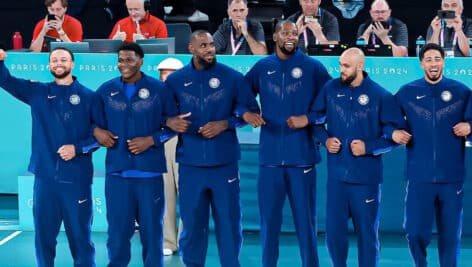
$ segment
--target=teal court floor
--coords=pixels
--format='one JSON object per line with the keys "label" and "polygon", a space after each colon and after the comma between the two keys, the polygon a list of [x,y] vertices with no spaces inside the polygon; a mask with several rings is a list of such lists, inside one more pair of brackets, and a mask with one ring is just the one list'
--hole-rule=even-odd
{"label": "teal court floor", "polygon": [[[7,231],[0,231],[0,267],[35,267],[34,244],[34,232],[23,232],[11,230]],[[379,267],[413,267],[412,262],[405,239],[402,235],[385,235],[381,235],[381,251]],[[259,240],[259,234],[255,232],[244,232],[244,242],[241,253],[241,267],[256,267],[261,266],[261,254]],[[280,253],[278,267],[294,267],[301,266],[296,236],[292,234],[282,234],[280,240]],[[62,231],[58,238],[56,267],[68,267],[73,266],[65,235]],[[96,261],[98,267],[106,266],[107,261],[106,248],[106,233],[92,233],[96,248]],[[459,267],[472,267],[472,237],[462,237]],[[220,266],[218,258],[214,235],[211,233],[206,265],[208,267],[215,267]],[[137,233],[132,240],[132,258],[129,266],[134,267],[142,266],[141,256],[141,247]],[[321,267],[327,267],[331,266],[328,254],[322,234],[318,240],[318,244]],[[349,267],[357,266],[357,252],[355,239],[351,236],[348,263]],[[428,262],[430,267],[438,267],[437,250],[435,241],[433,241],[428,251]],[[178,255],[164,258],[164,267],[184,267]]]}

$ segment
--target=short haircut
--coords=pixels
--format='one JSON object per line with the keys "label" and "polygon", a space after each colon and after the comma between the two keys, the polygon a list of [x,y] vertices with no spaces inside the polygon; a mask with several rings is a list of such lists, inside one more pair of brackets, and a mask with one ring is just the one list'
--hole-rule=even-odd
{"label": "short haircut", "polygon": [[374,0],[371,5],[371,10],[372,8],[375,4],[376,4],[380,2],[385,2],[385,3],[390,10],[389,2],[388,4],[387,0]]}
{"label": "short haircut", "polygon": [[228,7],[234,2],[243,2],[247,7],[248,3],[247,0],[228,0],[227,4],[228,6]]}
{"label": "short haircut", "polygon": [[425,53],[430,50],[436,50],[440,52],[442,58],[444,59],[445,55],[444,49],[439,45],[434,43],[428,43],[422,47],[420,51],[419,56],[420,61],[423,60],[424,56]]}
{"label": "short haircut", "polygon": [[[458,0],[458,2],[459,6],[463,7],[463,0]],[[444,3],[444,0],[441,1],[441,7]]]}
{"label": "short haircut", "polygon": [[118,49],[117,53],[119,53],[121,51],[134,51],[136,55],[140,57],[140,58],[144,58],[144,53],[140,45],[133,42],[124,42]]}
{"label": "short haircut", "polygon": [[[46,7],[49,7],[57,1],[59,1],[57,0],[45,0],[44,4],[45,4]],[[59,0],[60,1],[63,7],[67,7],[68,5],[68,0]]]}
{"label": "short haircut", "polygon": [[199,29],[199,30],[194,31],[191,35],[190,40],[191,43],[194,39],[196,39],[197,36],[204,34],[207,35],[205,34],[211,35],[208,31]]}
{"label": "short haircut", "polygon": [[281,30],[283,25],[287,23],[294,24],[296,27],[296,23],[293,22],[288,20],[281,20],[279,21],[278,21],[274,29],[274,33],[276,33]]}
{"label": "short haircut", "polygon": [[69,49],[64,47],[58,46],[60,47],[56,47],[50,51],[49,55],[49,59],[52,53],[53,52],[57,50],[62,50],[68,52],[70,54],[72,62],[74,62],[74,56],[73,52]]}

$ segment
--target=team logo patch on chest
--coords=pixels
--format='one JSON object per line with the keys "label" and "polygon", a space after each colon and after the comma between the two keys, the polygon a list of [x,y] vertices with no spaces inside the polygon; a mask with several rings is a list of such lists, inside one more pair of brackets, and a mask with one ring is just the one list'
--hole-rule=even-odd
{"label": "team logo patch on chest", "polygon": [[69,99],[70,103],[73,105],[78,105],[80,102],[80,96],[76,94],[74,94],[70,96]]}
{"label": "team logo patch on chest", "polygon": [[452,98],[452,93],[450,91],[446,90],[447,91],[443,91],[441,94],[441,99],[445,102],[449,102]]}
{"label": "team logo patch on chest", "polygon": [[141,88],[138,92],[138,96],[142,99],[146,99],[149,98],[150,94],[149,89],[145,88]]}
{"label": "team logo patch on chest", "polygon": [[218,78],[212,78],[209,80],[209,84],[210,88],[217,89],[219,87],[221,82],[220,81]]}
{"label": "team logo patch on chest", "polygon": [[363,94],[359,96],[358,98],[358,102],[360,105],[364,105],[363,106],[368,104],[369,103],[369,99],[368,95],[364,94]]}
{"label": "team logo patch on chest", "polygon": [[301,77],[302,77],[303,73],[301,68],[297,67],[296,67],[292,69],[291,74],[293,78],[298,79]]}

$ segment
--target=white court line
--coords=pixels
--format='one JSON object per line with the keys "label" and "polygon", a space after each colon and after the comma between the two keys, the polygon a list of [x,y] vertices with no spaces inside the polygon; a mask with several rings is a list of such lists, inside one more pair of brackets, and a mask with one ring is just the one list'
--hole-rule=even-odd
{"label": "white court line", "polygon": [[15,232],[11,234],[5,238],[0,241],[0,246],[4,245],[6,243],[17,236],[23,232],[21,231],[15,231]]}

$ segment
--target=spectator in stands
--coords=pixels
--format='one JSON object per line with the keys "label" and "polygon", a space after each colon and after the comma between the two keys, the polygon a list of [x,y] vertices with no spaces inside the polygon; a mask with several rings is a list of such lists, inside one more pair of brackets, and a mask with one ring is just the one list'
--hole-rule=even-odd
{"label": "spectator in stands", "polygon": [[340,39],[338,22],[336,17],[332,14],[324,9],[320,8],[321,0],[298,0],[302,10],[288,17],[288,20],[296,23],[300,37],[299,40],[298,47],[305,51],[308,46],[314,44],[338,44]]}
{"label": "spectator in stands", "polygon": [[126,5],[129,15],[128,17],[122,19],[116,23],[109,37],[111,39],[119,39],[128,42],[133,42],[137,40],[155,38],[167,38],[167,29],[165,23],[158,18],[150,14],[148,10],[145,9],[144,0],[126,0]]}
{"label": "spectator in stands", "polygon": [[430,26],[429,26],[426,39],[428,43],[435,43],[440,45],[445,50],[446,56],[466,57],[470,56],[469,38],[472,38],[472,19],[462,16],[463,8],[463,0],[442,0],[441,10],[455,11],[455,18],[451,19],[442,19],[437,16],[433,19]]}
{"label": "spectator in stands", "polygon": [[228,0],[228,7],[227,11],[229,18],[223,22],[213,36],[215,44],[216,53],[220,54],[241,55],[249,55],[253,54],[258,55],[262,55],[267,54],[267,50],[265,42],[265,37],[263,28],[260,22],[247,18],[248,13],[247,0]]}
{"label": "spectator in stands", "polygon": [[398,19],[391,17],[391,10],[386,0],[375,0],[371,6],[370,13],[371,19],[365,22],[358,27],[357,38],[363,38],[366,44],[377,44],[392,45],[392,54],[396,57],[403,57],[408,56],[408,32],[406,24]]}
{"label": "spectator in stands", "polygon": [[[178,238],[182,229],[182,222],[179,220],[179,227],[176,229],[176,210],[178,186],[178,164],[176,161],[176,150],[178,137],[174,136],[164,144],[167,168],[167,172],[163,174],[164,185],[165,207],[163,222],[163,235],[164,239],[163,248],[163,256],[169,256],[175,253],[178,249]],[[160,62],[157,68],[160,73],[160,80],[165,81],[169,75],[183,67],[183,63],[178,59],[170,57]]]}
{"label": "spectator in stands", "polygon": [[74,42],[82,41],[83,30],[81,22],[70,16],[65,14],[67,10],[68,4],[68,0],[45,0],[45,5],[50,15],[54,15],[54,19],[50,16],[45,16],[45,18],[39,21],[34,28],[32,41],[30,48],[33,52],[48,51],[48,43],[51,41]]}

